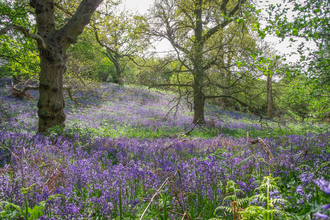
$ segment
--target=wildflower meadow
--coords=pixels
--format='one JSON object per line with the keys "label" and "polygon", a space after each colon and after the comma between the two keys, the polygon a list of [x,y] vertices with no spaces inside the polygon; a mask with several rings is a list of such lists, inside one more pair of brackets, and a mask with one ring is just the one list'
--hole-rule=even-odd
{"label": "wildflower meadow", "polygon": [[[224,110],[212,105],[206,107],[207,124],[195,127],[190,123],[192,113],[185,104],[178,106],[169,113],[174,95],[163,91],[151,90],[141,86],[119,86],[114,84],[104,83],[99,85],[99,95],[81,101],[80,107],[68,99],[65,110],[67,117],[66,128],[53,127],[45,135],[37,133],[37,113],[36,100],[21,100],[10,96],[6,89],[6,85],[2,85],[0,97],[0,219],[117,219],[122,220],[151,219],[155,220],[176,219],[188,220],[207,219],[328,219],[330,215],[330,132],[325,124],[292,123],[282,127],[271,121],[264,127],[257,116]],[[34,97],[38,97],[38,92],[31,92]]]}

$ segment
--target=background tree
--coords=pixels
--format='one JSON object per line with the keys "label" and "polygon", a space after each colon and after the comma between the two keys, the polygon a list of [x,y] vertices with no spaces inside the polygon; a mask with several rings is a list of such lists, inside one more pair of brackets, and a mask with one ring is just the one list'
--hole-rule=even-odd
{"label": "background tree", "polygon": [[77,38],[82,32],[85,26],[89,23],[93,13],[102,1],[103,0],[83,0],[79,5],[74,14],[61,28],[57,29],[55,21],[55,0],[30,0],[29,2],[30,8],[35,16],[38,33],[33,33],[27,28],[14,21],[8,23],[5,27],[0,30],[0,36],[11,30],[19,31],[24,34],[25,37],[31,38],[37,41],[40,59],[40,64],[41,70],[39,76],[40,83],[39,88],[40,95],[38,105],[39,126],[38,131],[40,132],[44,132],[49,128],[57,125],[61,127],[65,127],[65,115],[64,110],[65,104],[63,94],[63,75],[66,70],[66,66],[67,56],[66,52],[69,46],[76,42]]}
{"label": "background tree", "polygon": [[[256,85],[250,81],[256,80],[259,77],[253,64],[253,61],[251,56],[253,52],[257,50],[255,38],[249,32],[247,28],[238,28],[237,25],[231,25],[226,29],[226,33],[219,38],[222,39],[221,46],[218,51],[213,51],[218,54],[216,62],[214,60],[215,65],[205,72],[208,80],[209,80],[208,85],[205,89],[206,98],[211,98],[219,100],[223,108],[241,110],[240,101],[243,105],[242,101],[248,103],[243,94],[252,95],[247,93],[251,93],[253,89],[249,84]],[[248,90],[247,87],[251,87]],[[247,24],[250,23],[246,21]]]}
{"label": "background tree", "polygon": [[[80,69],[79,73],[81,76],[100,81],[106,81],[110,72],[111,71],[115,72],[113,63],[110,61],[101,53],[102,49],[95,39],[94,31],[91,27],[87,27],[84,31],[79,37],[78,42],[70,47],[68,50],[69,60],[79,65],[79,69]],[[71,65],[68,65],[69,70]]]}
{"label": "background tree", "polygon": [[[330,29],[329,23],[330,19],[329,15],[330,11],[330,1],[314,0],[299,1],[293,0],[288,0],[286,7],[271,5],[268,10],[268,26],[262,29],[259,25],[255,26],[259,29],[259,33],[263,38],[268,33],[273,33],[282,38],[283,39],[287,38],[294,42],[298,39],[302,39],[301,43],[298,47],[297,52],[300,56],[300,60],[294,66],[295,71],[287,72],[293,77],[302,74],[306,76],[308,80],[305,80],[306,86],[310,92],[305,95],[314,96],[309,99],[318,99],[319,106],[317,111],[320,116],[324,115],[328,112],[330,112],[329,104],[330,98],[329,70],[330,66],[329,51]],[[311,49],[309,45],[305,45],[308,41],[312,42],[316,45],[317,49]],[[290,18],[288,12],[292,10],[294,12],[290,14]]]}
{"label": "background tree", "polygon": [[109,12],[110,5],[104,4],[105,11],[103,14],[99,14],[93,25],[96,40],[102,48],[102,51],[107,58],[114,64],[116,72],[112,75],[114,82],[123,85],[123,78],[122,74],[126,65],[129,60],[135,58],[133,57],[148,49],[149,41],[144,34],[147,24],[142,16],[135,15],[125,10],[121,11],[117,8],[112,8]]}
{"label": "background tree", "polygon": [[[193,101],[193,106],[194,114],[193,123],[201,124],[205,123],[204,110],[205,100],[210,98],[220,97],[216,95],[205,96],[205,87],[210,86],[215,86],[222,87],[219,85],[214,85],[207,75],[207,71],[212,67],[218,63],[219,57],[224,52],[222,49],[225,42],[232,40],[228,34],[229,26],[234,26],[233,29],[245,29],[247,27],[244,21],[251,18],[251,8],[248,4],[244,4],[247,0],[217,1],[191,0],[182,0],[178,1],[166,0],[157,0],[154,5],[152,11],[152,17],[150,21],[152,28],[151,33],[155,36],[169,41],[176,52],[177,58],[180,63],[180,70],[191,75],[191,81],[187,83],[182,83],[178,82],[174,85],[184,88],[191,88],[191,97]],[[234,97],[228,96],[228,97],[236,99]]]}
{"label": "background tree", "polygon": [[[262,74],[265,79],[266,83],[266,98],[267,108],[266,113],[269,118],[273,118],[275,112],[275,108],[273,86],[274,83],[280,81],[284,76],[283,72],[286,65],[284,65],[284,60],[281,56],[277,55],[277,51],[273,48],[271,44],[263,40],[259,40],[258,45],[260,53],[257,59],[257,64],[258,62],[257,68]],[[282,93],[277,90],[276,92],[278,95]]]}

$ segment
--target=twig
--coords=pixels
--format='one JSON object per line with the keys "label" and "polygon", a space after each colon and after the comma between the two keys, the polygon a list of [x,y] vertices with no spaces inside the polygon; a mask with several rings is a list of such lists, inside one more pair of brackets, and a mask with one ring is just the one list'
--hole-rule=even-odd
{"label": "twig", "polygon": [[66,90],[69,96],[70,100],[74,101],[77,106],[80,106],[80,103],[78,102],[76,97],[73,97],[72,92],[71,94],[71,90],[72,88],[68,86],[66,86],[62,87]]}
{"label": "twig", "polygon": [[184,220],[187,215],[186,211],[183,215],[182,219],[180,220]]}
{"label": "twig", "polygon": [[[148,205],[147,206],[139,219],[140,220],[142,220],[148,209],[154,200],[154,199],[160,192],[165,186],[169,180],[170,178],[171,177],[167,177],[160,187],[158,188],[156,192],[152,197]],[[178,171],[176,171],[173,176],[175,176],[177,172]]]}
{"label": "twig", "polygon": [[149,207],[152,203],[154,200],[154,199],[160,192],[164,187],[169,179],[169,177],[166,178],[166,179],[156,192],[151,199],[149,203],[142,214],[139,220],[142,220],[145,214]]}
{"label": "twig", "polygon": [[7,147],[3,146],[5,147],[1,147],[1,148],[5,148],[10,151],[15,158],[19,161],[19,164],[21,172],[22,178],[22,184],[24,188],[25,186],[25,178],[23,169],[22,162],[21,158],[20,158],[12,151]]}
{"label": "twig", "polygon": [[169,212],[182,216],[186,215],[184,214],[186,213],[183,214],[176,212],[172,210],[168,210]]}
{"label": "twig", "polygon": [[[194,129],[197,125],[197,123],[193,123],[195,124],[194,125],[189,131],[184,134],[188,136],[189,134],[190,136],[190,134]],[[198,122],[200,120],[196,121]]]}
{"label": "twig", "polygon": [[264,150],[267,155],[269,160],[275,159],[274,158],[274,157],[269,148],[263,140],[259,137],[257,139],[253,140],[251,140],[251,143],[252,145],[257,143],[261,143],[262,146]]}

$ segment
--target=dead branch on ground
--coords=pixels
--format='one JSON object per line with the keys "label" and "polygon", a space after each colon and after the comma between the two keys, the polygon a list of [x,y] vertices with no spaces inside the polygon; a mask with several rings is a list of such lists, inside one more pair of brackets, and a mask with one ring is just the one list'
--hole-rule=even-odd
{"label": "dead branch on ground", "polygon": [[252,145],[257,143],[261,143],[262,146],[264,150],[267,155],[269,160],[273,160],[274,158],[274,157],[266,143],[259,137],[258,138],[250,141],[250,142]]}

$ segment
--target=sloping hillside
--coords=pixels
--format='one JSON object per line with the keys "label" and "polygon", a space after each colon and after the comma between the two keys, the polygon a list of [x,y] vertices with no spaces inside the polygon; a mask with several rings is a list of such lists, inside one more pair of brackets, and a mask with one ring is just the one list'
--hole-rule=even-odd
{"label": "sloping hillside", "polygon": [[[321,206],[329,203],[329,185],[330,133],[297,135],[287,130],[287,135],[279,133],[274,124],[269,123],[273,130],[262,128],[255,117],[219,109],[214,106],[207,106],[207,125],[200,127],[195,127],[189,136],[184,134],[194,128],[191,124],[192,115],[186,105],[178,106],[176,116],[167,113],[173,105],[170,101],[174,98],[172,94],[130,86],[120,87],[110,84],[101,84],[99,88],[99,96],[81,101],[82,105],[78,107],[68,99],[66,110],[67,118],[66,129],[53,128],[47,136],[36,134],[37,126],[37,93],[32,93],[36,99],[31,101],[18,99],[9,96],[5,88],[2,89],[0,97],[1,110],[0,115],[0,197],[0,212],[4,219],[21,219],[39,207],[40,212],[35,212],[38,219],[140,219],[231,219],[238,214],[256,219],[266,213],[273,213],[275,219],[297,219],[321,211]],[[256,134],[266,135],[269,132],[269,138],[256,139]],[[248,130],[254,140],[245,137]]]}

